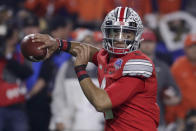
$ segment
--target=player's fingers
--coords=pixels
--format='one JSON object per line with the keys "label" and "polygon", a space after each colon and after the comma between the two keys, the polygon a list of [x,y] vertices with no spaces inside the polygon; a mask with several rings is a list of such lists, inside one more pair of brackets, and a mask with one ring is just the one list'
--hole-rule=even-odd
{"label": "player's fingers", "polygon": [[38,42],[47,44],[45,43],[48,41],[42,38],[36,38],[32,39],[32,42],[35,43]]}
{"label": "player's fingers", "polygon": [[39,38],[35,38],[31,40],[33,41],[31,42],[35,42],[33,43],[38,42],[42,42],[43,40]]}
{"label": "player's fingers", "polygon": [[80,44],[83,49],[83,50],[87,51],[87,45]]}
{"label": "player's fingers", "polygon": [[87,58],[88,54],[88,50],[87,46],[81,44],[82,49],[82,53],[85,58]]}
{"label": "player's fingers", "polygon": [[74,48],[73,50],[76,54],[76,56],[79,56],[80,52],[81,51],[77,48]]}
{"label": "player's fingers", "polygon": [[43,41],[41,42],[48,41],[49,40],[49,36],[48,38],[40,36],[38,37],[37,38],[35,34],[35,37],[32,37],[32,41]]}
{"label": "player's fingers", "polygon": [[47,53],[44,59],[45,60],[49,58],[50,57],[52,53],[47,49]]}
{"label": "player's fingers", "polygon": [[41,46],[37,48],[40,49],[47,48],[51,46],[49,42],[48,43],[48,39],[45,38],[49,36],[48,35],[42,34],[36,33],[38,34],[33,34],[30,36],[32,40],[33,43],[38,42],[46,43]]}
{"label": "player's fingers", "polygon": [[85,57],[88,61],[89,54],[88,56],[88,46],[84,46],[85,50]]}
{"label": "player's fingers", "polygon": [[39,39],[43,37],[41,34],[37,33],[36,34],[32,34],[31,36],[32,40]]}
{"label": "player's fingers", "polygon": [[87,46],[87,55],[89,61],[90,58],[90,46]]}
{"label": "player's fingers", "polygon": [[40,49],[49,48],[53,46],[50,42],[46,41],[45,40],[44,44],[37,48]]}
{"label": "player's fingers", "polygon": [[47,53],[45,59],[47,59],[51,57],[54,52],[55,51],[47,49]]}
{"label": "player's fingers", "polygon": [[50,45],[44,44],[40,46],[37,48],[41,50],[42,49],[44,49],[50,47]]}
{"label": "player's fingers", "polygon": [[31,39],[32,37],[32,42],[44,42],[48,40],[49,39],[49,35],[43,34],[36,33],[38,34],[32,34]]}
{"label": "player's fingers", "polygon": [[87,45],[86,48],[86,57],[88,61],[90,57],[90,46]]}
{"label": "player's fingers", "polygon": [[48,52],[44,59],[45,60],[47,60],[50,56],[50,54]]}
{"label": "player's fingers", "polygon": [[81,46],[76,46],[75,48],[79,49],[81,52],[83,49],[83,47]]}
{"label": "player's fingers", "polygon": [[45,34],[44,34],[36,33],[32,35],[32,38],[44,38],[49,36]]}
{"label": "player's fingers", "polygon": [[75,46],[77,47],[73,48],[79,50],[79,54],[81,54],[82,53],[84,49],[80,46]]}
{"label": "player's fingers", "polygon": [[81,53],[83,56],[84,58],[85,56],[85,49],[83,45],[81,43],[79,47],[81,51]]}

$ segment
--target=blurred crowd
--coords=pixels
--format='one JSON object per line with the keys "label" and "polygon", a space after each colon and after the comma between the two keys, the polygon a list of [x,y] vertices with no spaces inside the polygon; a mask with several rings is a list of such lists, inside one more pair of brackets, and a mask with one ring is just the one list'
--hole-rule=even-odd
{"label": "blurred crowd", "polygon": [[[158,85],[157,102],[161,110],[160,117],[159,131],[192,131],[196,130],[196,66],[196,0],[84,0],[2,0],[0,2],[0,131],[103,131],[104,125],[104,118],[102,113],[98,113],[90,104],[82,92],[73,69],[73,64],[74,58],[69,54],[62,52],[56,52],[50,59],[36,63],[28,61],[21,55],[20,48],[20,43],[23,37],[29,34],[36,33],[46,33],[56,38],[68,40],[72,40],[90,44],[97,47],[102,48],[102,35],[100,27],[105,16],[109,11],[118,6],[127,6],[132,8],[139,14],[143,21],[145,27],[140,46],[140,50],[152,59],[155,65],[157,76]],[[87,70],[94,82],[98,85],[96,78],[96,67],[92,64],[88,64]]]}

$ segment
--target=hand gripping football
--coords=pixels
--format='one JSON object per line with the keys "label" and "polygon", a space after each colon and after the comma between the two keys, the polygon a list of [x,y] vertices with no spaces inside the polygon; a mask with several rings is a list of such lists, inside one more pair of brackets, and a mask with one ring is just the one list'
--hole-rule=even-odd
{"label": "hand gripping football", "polygon": [[41,42],[32,42],[32,38],[34,34],[30,34],[30,35],[25,36],[22,41],[21,44],[21,51],[24,57],[29,60],[33,62],[37,62],[43,60],[45,57],[47,53],[47,49],[39,49],[37,48],[41,46],[45,43]]}

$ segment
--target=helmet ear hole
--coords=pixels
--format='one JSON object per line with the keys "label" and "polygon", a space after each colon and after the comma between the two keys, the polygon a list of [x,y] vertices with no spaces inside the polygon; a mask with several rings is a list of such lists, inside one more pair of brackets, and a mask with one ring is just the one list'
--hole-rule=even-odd
{"label": "helmet ear hole", "polygon": [[137,28],[137,23],[135,22],[129,22],[129,26],[131,26]]}
{"label": "helmet ear hole", "polygon": [[105,24],[108,25],[112,25],[112,21],[110,20],[108,21],[106,21]]}

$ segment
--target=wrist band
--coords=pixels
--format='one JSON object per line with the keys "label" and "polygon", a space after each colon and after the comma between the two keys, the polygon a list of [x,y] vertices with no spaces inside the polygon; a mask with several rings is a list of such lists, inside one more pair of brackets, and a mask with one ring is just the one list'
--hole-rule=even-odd
{"label": "wrist band", "polygon": [[69,51],[71,47],[71,42],[64,40],[56,39],[59,45],[59,51],[61,51],[61,50],[66,52],[70,52]]}
{"label": "wrist band", "polygon": [[86,66],[88,65],[80,65],[75,67],[75,71],[77,75],[79,82],[84,79],[89,77],[89,76],[86,71]]}

